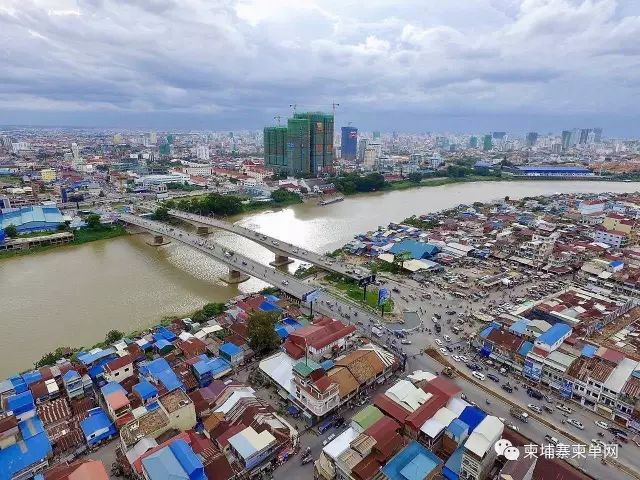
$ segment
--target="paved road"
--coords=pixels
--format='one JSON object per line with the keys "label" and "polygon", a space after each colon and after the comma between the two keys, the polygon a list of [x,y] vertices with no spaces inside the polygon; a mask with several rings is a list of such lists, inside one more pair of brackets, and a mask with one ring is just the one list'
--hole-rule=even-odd
{"label": "paved road", "polygon": [[[324,270],[333,272],[352,279],[357,280],[372,275],[370,271],[363,267],[355,267],[341,261],[283,241],[237,224],[231,223],[221,219],[189,213],[173,209],[169,209],[169,215],[184,220],[228,231],[249,239],[272,251],[277,255],[296,258],[305,262],[315,265]],[[153,210],[158,205],[148,204],[139,205]]]}

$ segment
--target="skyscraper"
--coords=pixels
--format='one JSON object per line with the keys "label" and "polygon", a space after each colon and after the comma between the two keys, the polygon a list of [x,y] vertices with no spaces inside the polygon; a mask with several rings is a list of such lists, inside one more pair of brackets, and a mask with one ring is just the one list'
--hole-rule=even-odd
{"label": "skyscraper", "polygon": [[602,139],[602,135],[603,129],[601,128],[595,128],[593,129],[594,135],[594,142],[597,143],[601,143]]}
{"label": "skyscraper", "polygon": [[582,144],[587,144],[589,136],[590,132],[591,134],[591,129],[581,129],[580,132],[580,136],[579,143]]}
{"label": "skyscraper", "polygon": [[562,142],[561,140],[562,149],[565,150],[571,147],[571,131],[562,131]]}
{"label": "skyscraper", "polygon": [[287,151],[286,147],[287,143],[287,127],[276,126],[278,127],[264,127],[264,157],[265,165],[273,167],[277,170],[288,170],[287,155]]}
{"label": "skyscraper", "polygon": [[526,142],[527,146],[533,146],[537,143],[538,137],[538,133],[536,132],[529,132],[526,137]]}
{"label": "skyscraper", "polygon": [[379,131],[374,131],[373,134],[373,140],[378,141],[376,140],[380,140],[381,135]]}
{"label": "skyscraper", "polygon": [[474,136],[471,136],[469,140],[469,144],[470,148],[477,148],[478,146],[478,137]]}
{"label": "skyscraper", "polygon": [[494,132],[492,133],[493,139],[500,140],[504,139],[505,135],[506,137],[506,132]]}
{"label": "skyscraper", "polygon": [[75,142],[71,144],[71,148],[74,160],[75,159],[79,159],[80,157],[79,148],[77,144]]}
{"label": "skyscraper", "polygon": [[355,160],[357,154],[358,136],[358,132],[357,128],[353,127],[341,127],[341,158],[349,160]]}
{"label": "skyscraper", "polygon": [[[334,132],[333,115],[319,112],[307,112],[303,113],[297,113],[287,121],[287,127],[268,127],[264,129],[265,165],[269,166],[293,175],[311,174],[316,175],[333,165],[333,136]],[[282,144],[284,134],[286,141],[283,156],[279,149]]]}
{"label": "skyscraper", "polygon": [[488,134],[484,136],[483,141],[483,149],[484,151],[488,151],[492,149],[492,135]]}

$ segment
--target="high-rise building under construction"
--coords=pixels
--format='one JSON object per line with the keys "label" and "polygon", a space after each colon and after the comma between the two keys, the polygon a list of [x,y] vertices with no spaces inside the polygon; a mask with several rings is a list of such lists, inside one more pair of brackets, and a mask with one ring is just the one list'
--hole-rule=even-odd
{"label": "high-rise building under construction", "polygon": [[287,127],[268,127],[264,129],[264,152],[265,166],[293,175],[316,175],[332,166],[333,162],[333,145],[334,123],[333,115],[319,112],[307,112],[303,113],[296,113],[287,122]]}

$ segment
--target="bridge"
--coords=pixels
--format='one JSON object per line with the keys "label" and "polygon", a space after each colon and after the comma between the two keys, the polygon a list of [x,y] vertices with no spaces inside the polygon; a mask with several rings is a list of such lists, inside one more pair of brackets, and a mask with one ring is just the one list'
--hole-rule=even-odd
{"label": "bridge", "polygon": [[155,221],[131,214],[119,213],[118,217],[124,223],[138,227],[153,234],[153,245],[163,245],[169,243],[170,239],[185,244],[218,261],[228,266],[229,274],[222,279],[230,283],[239,283],[245,281],[251,276],[277,287],[283,292],[308,304],[311,309],[317,312],[334,318],[341,317],[348,319],[355,317],[362,320],[377,323],[381,320],[379,316],[352,304],[335,298],[295,277],[270,266],[266,266],[246,256],[196,234]]}
{"label": "bridge", "polygon": [[[291,257],[295,258],[314,265],[320,268],[357,281],[363,287],[375,280],[374,275],[366,268],[353,266],[341,261],[283,241],[248,228],[222,220],[217,218],[189,213],[174,209],[169,209],[168,214],[174,217],[193,224],[198,228],[198,233],[204,234],[209,232],[208,228],[213,227],[237,234],[253,241],[272,251],[275,255],[275,260],[269,264],[275,266],[281,266],[292,262]],[[154,211],[158,206],[154,204],[143,204],[144,207]]]}

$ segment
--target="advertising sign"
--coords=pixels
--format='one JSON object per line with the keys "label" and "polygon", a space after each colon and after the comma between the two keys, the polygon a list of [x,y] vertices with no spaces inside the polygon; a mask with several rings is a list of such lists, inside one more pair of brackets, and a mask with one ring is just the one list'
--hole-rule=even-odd
{"label": "advertising sign", "polygon": [[316,300],[321,296],[322,290],[318,289],[317,289],[304,293],[302,296],[302,301],[308,303],[310,303]]}
{"label": "advertising sign", "polygon": [[380,306],[385,304],[389,298],[390,296],[389,290],[386,288],[380,288],[378,294],[378,305]]}

